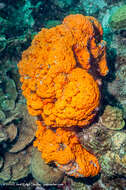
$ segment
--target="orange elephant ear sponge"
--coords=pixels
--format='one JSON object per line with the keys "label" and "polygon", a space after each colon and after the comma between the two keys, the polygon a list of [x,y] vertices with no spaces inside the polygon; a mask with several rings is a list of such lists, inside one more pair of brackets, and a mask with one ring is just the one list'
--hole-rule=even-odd
{"label": "orange elephant ear sponge", "polygon": [[75,15],[70,15],[65,17],[61,25],[48,29],[42,29],[34,38],[30,47],[23,52],[21,61],[19,62],[18,66],[21,77],[23,95],[24,95],[27,101],[27,107],[30,114],[34,116],[38,116],[36,138],[34,145],[42,154],[42,158],[48,163],[54,162],[59,168],[69,175],[77,177],[83,177],[94,176],[98,174],[100,169],[97,158],[82,147],[74,129],[75,126],[79,127],[83,127],[90,124],[97,112],[100,102],[100,92],[97,79],[101,76],[105,76],[108,71],[106,60],[106,44],[102,39],[103,32],[100,24],[94,17],[84,16],[80,14]]}
{"label": "orange elephant ear sponge", "polygon": [[[84,70],[80,68],[76,68],[71,71],[67,77],[67,82],[68,83],[63,86],[62,91],[56,91],[56,96],[57,100],[53,103],[49,103],[43,107],[42,118],[43,118],[46,125],[57,126],[62,127],[64,126],[69,127],[75,125],[82,126],[87,125],[89,124],[96,113],[95,109],[99,106],[100,95],[98,86],[93,77]],[[56,81],[59,81],[57,77]]]}
{"label": "orange elephant ear sponge", "polygon": [[78,139],[75,132],[70,130],[66,130],[59,128],[55,131],[55,132],[50,129],[46,129],[46,127],[42,125],[41,121],[37,121],[38,128],[36,134],[37,139],[34,142],[34,146],[39,148],[37,149],[42,152],[42,157],[45,161],[46,163],[50,163],[54,162],[59,168],[67,174],[71,176],[78,177],[86,177],[98,175],[100,168],[98,161],[95,156],[91,154],[83,148]]}
{"label": "orange elephant ear sponge", "polygon": [[69,127],[75,125],[82,126],[90,124],[93,118],[96,114],[97,107],[99,106],[100,96],[99,89],[97,83],[94,79],[88,72],[93,68],[99,72],[99,75],[105,75],[108,71],[105,56],[105,44],[102,40],[102,30],[101,26],[96,19],[78,14],[76,15],[70,15],[65,18],[62,24],[50,29],[42,29],[34,38],[31,45],[27,50],[23,52],[22,59],[18,65],[19,71],[21,78],[23,94],[27,101],[28,112],[32,115],[37,116],[41,116],[46,125],[53,127],[62,127],[66,126]]}
{"label": "orange elephant ear sponge", "polygon": [[[75,14],[77,15],[70,15],[64,18],[63,24],[67,27],[68,27],[72,34],[76,42],[77,43],[74,43],[73,49],[75,53],[76,57],[77,60],[82,67],[87,70],[91,68],[91,65],[93,65],[97,66],[98,70],[100,75],[104,76],[108,73],[108,69],[106,61],[106,45],[105,41],[102,40],[103,31],[101,26],[99,22],[94,17],[88,16],[84,16],[80,14]],[[93,60],[93,64],[92,62]]]}

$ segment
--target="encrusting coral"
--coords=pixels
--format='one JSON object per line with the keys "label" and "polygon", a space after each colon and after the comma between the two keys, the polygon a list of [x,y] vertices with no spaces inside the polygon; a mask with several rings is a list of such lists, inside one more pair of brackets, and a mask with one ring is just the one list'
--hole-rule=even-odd
{"label": "encrusting coral", "polygon": [[18,65],[19,71],[21,78],[23,94],[27,101],[27,105],[29,113],[34,116],[38,116],[39,121],[37,121],[38,129],[36,133],[37,140],[34,143],[42,153],[43,159],[48,163],[54,161],[56,165],[63,169],[67,174],[78,177],[86,176],[94,176],[98,174],[100,168],[97,159],[83,148],[78,139],[75,132],[71,128],[72,126],[83,127],[90,124],[97,112],[100,102],[99,77],[100,75],[104,76],[108,73],[108,68],[106,62],[105,42],[102,39],[102,30],[101,26],[95,18],[78,14],[76,15],[70,15],[64,18],[64,20],[62,24],[49,29],[42,29],[34,38],[30,47],[23,52],[22,59]]}
{"label": "encrusting coral", "polygon": [[125,125],[125,121],[123,119],[123,114],[122,110],[116,107],[113,107],[109,105],[107,106],[106,107],[103,114],[100,118],[100,120],[101,124],[107,128],[114,130],[118,130],[122,129]]}

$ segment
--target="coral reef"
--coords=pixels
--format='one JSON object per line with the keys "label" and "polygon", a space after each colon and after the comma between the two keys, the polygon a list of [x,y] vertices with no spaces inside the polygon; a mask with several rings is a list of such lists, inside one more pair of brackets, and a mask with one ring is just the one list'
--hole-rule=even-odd
{"label": "coral reef", "polygon": [[[29,0],[25,1],[20,0],[16,1],[0,1],[0,54],[1,58],[0,63],[0,189],[17,190],[22,190],[27,189],[31,190],[48,189],[75,189],[92,190],[96,189],[109,190],[125,190],[126,184],[126,142],[124,122],[123,120],[126,116],[126,69],[125,65],[126,61],[126,34],[125,13],[124,11],[126,4],[125,0],[117,0],[113,1],[109,0],[57,0],[39,1]],[[101,166],[100,175],[92,178],[74,178],[66,175],[60,186],[43,184],[44,182],[53,183],[58,182],[54,176],[56,168],[53,164],[45,164],[41,158],[41,153],[32,152],[35,148],[31,147],[36,129],[36,125],[25,109],[25,114],[22,114],[25,108],[25,100],[21,94],[20,83],[17,65],[23,51],[28,48],[34,36],[43,27],[47,28],[54,27],[58,24],[61,24],[64,17],[70,14],[82,14],[96,17],[102,25],[103,31],[103,38],[107,43],[107,60],[110,73],[103,79],[103,85],[102,94],[100,93],[102,105],[101,106],[99,97],[99,104],[101,108],[99,111],[100,117],[95,118],[94,123],[87,127],[81,128],[78,126],[62,128],[65,132],[71,130],[76,130],[76,136],[80,142],[82,147],[96,156]],[[93,67],[98,69],[97,64],[98,59],[91,55],[91,49],[87,46],[88,51],[91,56],[90,59],[91,67],[88,71],[89,75],[93,75],[95,82],[100,83],[99,74]],[[97,46],[101,39],[96,31],[95,36],[95,41]],[[76,67],[83,68],[81,67],[74,52],[74,58],[76,61]],[[55,136],[57,128],[48,126],[47,128],[51,129]],[[38,174],[37,166],[41,163],[41,172]],[[34,172],[30,169],[34,159]],[[64,148],[61,144],[56,144],[60,146],[60,151]],[[66,166],[69,170],[68,165],[62,166],[62,171]],[[57,178],[62,180],[60,174]],[[70,44],[69,39],[65,42]],[[53,104],[57,101],[55,97]],[[50,42],[45,42],[44,45],[46,45]],[[83,59],[83,52],[80,53]],[[64,78],[68,79],[65,73]],[[59,84],[56,80],[54,84]],[[41,115],[37,119],[41,120]],[[47,171],[51,171],[49,176]],[[111,24],[111,20],[115,24]],[[101,90],[100,84],[98,88]],[[46,177],[50,180],[46,181]],[[81,44],[78,45],[80,49]],[[93,20],[91,21],[94,26]],[[78,84],[74,82],[74,85]],[[31,174],[35,179],[32,178]],[[74,26],[73,33],[75,28]],[[123,110],[123,118],[122,117]]]}
{"label": "coral reef", "polygon": [[28,176],[30,173],[30,166],[33,149],[33,146],[29,146],[32,142],[34,139],[34,134],[36,130],[35,121],[34,123],[34,118],[29,116],[25,106],[24,104],[20,104],[18,110],[18,114],[22,119],[17,125],[11,122],[13,121],[11,119],[7,125],[1,125],[0,128],[0,156],[1,160],[0,179],[0,183],[4,183],[4,182],[8,183],[11,181],[12,183],[17,181]]}
{"label": "coral reef", "polygon": [[[125,11],[124,13],[123,8],[125,8],[125,6],[122,6],[118,9],[114,11],[116,12],[112,14],[112,18],[114,18],[114,15],[119,18],[117,20],[119,21],[120,18],[120,23],[116,24],[116,28],[112,28],[114,27],[110,25],[112,32],[113,32],[112,37],[110,44],[110,52],[112,48],[112,52],[111,57],[112,68],[113,68],[115,72],[111,74],[111,76],[113,79],[112,81],[110,78],[110,81],[107,86],[108,86],[107,89],[110,95],[110,98],[107,97],[107,102],[112,105],[117,106],[123,110],[123,117],[126,118],[126,102],[125,104],[126,98],[125,99],[126,93],[126,84],[125,75],[126,71],[125,67],[126,57],[126,40],[125,29],[126,25],[125,22],[122,21],[123,23],[121,24],[121,18],[122,20],[125,16]],[[113,52],[116,55],[114,56],[113,57]],[[118,15],[121,14],[121,17]],[[113,99],[112,97],[113,95]]]}
{"label": "coral reef", "polygon": [[[125,142],[126,138],[125,130],[116,132],[114,128],[114,130],[110,130],[110,129],[104,127],[100,120],[99,121],[89,128],[84,129],[79,135],[81,137],[79,137],[81,142],[86,148],[90,149],[90,153],[93,149],[93,151],[97,157],[101,165],[101,173],[106,176],[114,176],[118,175],[122,176],[126,176],[125,167],[126,169],[126,164],[124,160],[125,160],[126,144]],[[117,122],[118,121],[118,117],[116,117]],[[101,153],[102,151],[102,155]]]}
{"label": "coral reef", "polygon": [[[86,148],[92,152],[92,150],[97,157],[100,163],[101,167],[101,175],[99,179],[96,179],[92,185],[92,181],[85,181],[87,180],[81,181],[76,181],[72,182],[70,178],[66,179],[71,181],[71,186],[75,184],[75,187],[80,184],[80,190],[82,186],[84,190],[85,189],[89,189],[92,190],[96,188],[97,189],[104,189],[102,190],[110,189],[108,190],[113,189],[116,187],[124,189],[124,188],[126,184],[125,178],[126,174],[126,164],[125,160],[126,154],[126,136],[125,129],[118,131],[107,128],[101,123],[100,118],[99,121],[91,126],[87,128],[83,129],[83,131],[78,134],[82,145]],[[117,122],[118,121],[118,117],[116,117]],[[65,180],[64,183],[66,183]]]}
{"label": "coral reef", "polygon": [[[117,103],[116,102],[116,106],[120,107],[123,111],[123,117],[126,118],[126,102],[125,104],[126,98],[126,81],[125,77],[126,71],[125,63],[126,61],[126,57],[124,53],[124,55],[122,54],[118,54],[115,61],[115,70],[116,68],[115,76],[115,80],[112,80],[114,81],[108,83],[108,88],[107,86],[108,91],[112,96],[113,94],[114,99],[116,99]],[[107,101],[110,102],[110,100],[113,105],[113,100],[111,99]]]}
{"label": "coral reef", "polygon": [[[74,179],[68,177],[64,179],[63,184],[64,184],[68,187],[73,187],[73,189],[79,189],[90,190],[99,189],[108,190],[116,188],[120,189],[124,189],[126,182],[125,178],[126,174],[126,159],[125,161],[126,155],[126,136],[125,129],[118,131],[107,128],[103,126],[100,120],[101,119],[96,123],[87,128],[83,129],[83,131],[79,132],[78,136],[81,142],[81,144],[91,152],[94,152],[98,159],[100,163],[101,167],[101,174],[99,178],[94,179],[93,183],[93,185],[91,180],[90,179],[86,180],[87,179],[79,180],[72,180]],[[118,117],[116,117],[117,122],[118,121]]]}

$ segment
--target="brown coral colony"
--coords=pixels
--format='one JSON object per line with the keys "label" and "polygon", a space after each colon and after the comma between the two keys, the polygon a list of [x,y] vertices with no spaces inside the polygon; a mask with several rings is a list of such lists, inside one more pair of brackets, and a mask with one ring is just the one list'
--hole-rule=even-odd
{"label": "brown coral colony", "polygon": [[[37,122],[38,128],[36,134],[36,140],[34,144],[42,153],[43,160],[48,163],[53,162],[60,168],[68,174],[76,177],[93,176],[97,175],[100,169],[98,162],[95,156],[86,151],[79,142],[75,132],[71,130],[71,126],[79,127],[83,127],[86,125],[90,124],[97,112],[97,108],[100,102],[100,92],[97,80],[100,75],[105,76],[108,71],[106,60],[105,43],[102,39],[102,28],[98,21],[93,17],[85,16],[78,14],[76,15],[70,15],[64,18],[64,20],[62,24],[49,29],[42,29],[34,38],[30,47],[23,52],[22,59],[18,65],[19,71],[21,78],[23,94],[27,101],[27,105],[29,113],[34,116],[39,116]],[[56,132],[52,129],[56,127]]]}

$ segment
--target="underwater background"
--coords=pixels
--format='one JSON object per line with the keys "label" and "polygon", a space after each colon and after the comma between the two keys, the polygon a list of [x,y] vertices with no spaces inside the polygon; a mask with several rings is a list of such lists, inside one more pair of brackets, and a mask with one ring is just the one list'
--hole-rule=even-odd
{"label": "underwater background", "polygon": [[[126,127],[125,123],[126,117],[126,0],[40,0],[0,0],[0,190],[3,189],[12,190],[10,189],[21,190],[25,189],[34,190],[55,189],[72,190],[126,190]],[[101,167],[100,173],[96,177],[81,178],[77,178],[66,175],[63,171],[59,170],[55,166],[46,164],[41,158],[41,154],[33,145],[36,129],[35,118],[28,114],[26,105],[26,101],[22,93],[19,73],[17,65],[21,58],[22,52],[28,48],[35,35],[43,28],[50,28],[60,24],[66,16],[72,14],[82,14],[86,16],[93,16],[101,23],[103,30],[103,38],[107,43],[106,47],[107,57],[107,63],[109,71],[105,77],[101,77],[102,80],[101,105],[97,116],[89,127],[78,130],[78,136],[81,143],[87,150],[96,156]]]}

